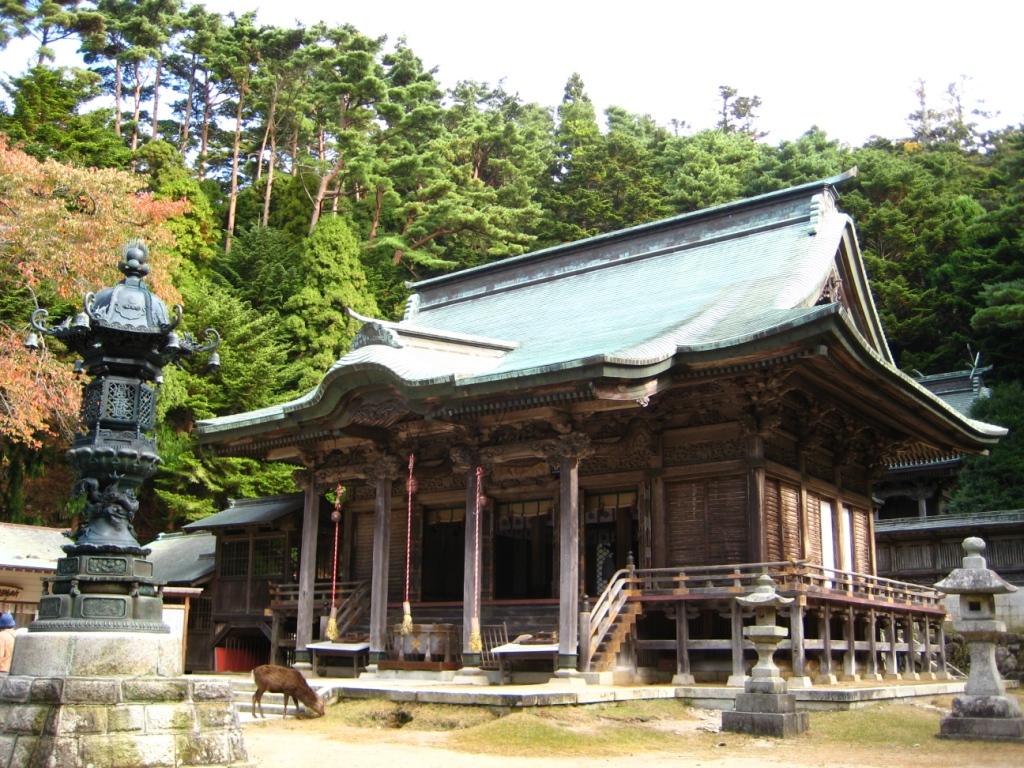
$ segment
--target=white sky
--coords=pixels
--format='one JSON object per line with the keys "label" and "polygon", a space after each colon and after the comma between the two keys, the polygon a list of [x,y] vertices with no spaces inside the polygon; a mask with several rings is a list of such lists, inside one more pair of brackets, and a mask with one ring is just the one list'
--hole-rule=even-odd
{"label": "white sky", "polygon": [[[997,127],[1024,122],[1021,52],[1024,2],[992,0],[980,5],[942,0],[923,2],[856,0],[840,4],[821,0],[707,0],[700,2],[641,0],[520,0],[498,3],[481,0],[334,0],[207,0],[205,7],[223,14],[257,9],[260,23],[288,26],[296,22],[350,23],[367,35],[387,35],[390,47],[402,35],[428,68],[437,67],[441,85],[450,86],[463,78],[498,83],[527,100],[553,107],[560,102],[567,77],[578,70],[599,112],[611,104],[654,117],[663,126],[673,118],[687,121],[695,130],[713,126],[719,104],[718,85],[727,84],[763,100],[758,124],[770,143],[795,138],[815,124],[846,143],[859,144],[874,133],[893,139],[907,134],[906,116],[916,107],[914,92],[918,78],[925,79],[934,107],[942,107],[946,85],[967,75],[966,102],[1000,114],[986,126]],[[10,56],[0,58],[0,70],[10,73]]]}

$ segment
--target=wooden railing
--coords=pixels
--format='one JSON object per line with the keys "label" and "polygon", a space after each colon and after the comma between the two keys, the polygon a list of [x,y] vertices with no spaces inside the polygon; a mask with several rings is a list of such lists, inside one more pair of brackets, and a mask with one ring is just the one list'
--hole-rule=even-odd
{"label": "wooden railing", "polygon": [[[341,636],[352,631],[367,610],[369,599],[369,584],[365,581],[345,581],[337,583],[336,601],[339,607],[336,622]],[[298,583],[279,583],[270,586],[270,611],[285,616],[297,615],[298,609],[299,587]],[[331,606],[332,582],[316,582],[313,588],[313,611],[315,615],[326,616]]]}
{"label": "wooden railing", "polygon": [[726,599],[753,591],[757,577],[766,572],[773,578],[781,595],[801,594],[826,602],[838,601],[859,603],[879,609],[898,606],[902,611],[941,612],[941,594],[934,589],[866,574],[843,571],[803,561],[781,561],[727,565],[641,569],[627,568],[617,571],[591,608],[580,613],[579,646],[580,668],[587,672],[599,645],[604,641],[626,603],[631,600]]}
{"label": "wooden railing", "polygon": [[711,566],[647,569],[636,569],[630,578],[630,588],[637,590],[641,599],[702,594],[721,596],[746,593],[753,589],[756,578],[766,572],[773,577],[780,594],[801,593],[836,599],[855,598],[872,602],[895,603],[910,607],[937,608],[941,600],[940,592],[923,586],[865,574],[844,571],[802,561],[772,562]]}

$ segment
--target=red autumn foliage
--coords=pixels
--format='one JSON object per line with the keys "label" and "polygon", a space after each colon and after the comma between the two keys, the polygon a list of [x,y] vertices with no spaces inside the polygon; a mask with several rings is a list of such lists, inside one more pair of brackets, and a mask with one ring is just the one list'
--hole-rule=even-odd
{"label": "red autumn foliage", "polygon": [[[40,162],[13,148],[0,134],[0,294],[13,298],[9,306],[18,307],[20,297],[28,310],[40,303],[59,302],[78,305],[84,292],[112,284],[121,278],[115,266],[124,243],[133,238],[145,239],[153,255],[150,285],[170,306],[181,299],[170,280],[174,265],[160,255],[169,251],[171,236],[161,224],[188,209],[185,201],[156,200],[144,188],[144,180],[121,171],[109,169],[82,169],[50,161]],[[77,421],[81,383],[75,376],[58,343],[34,355],[21,346],[29,321],[26,317],[0,317],[0,441],[36,448],[47,439],[70,436]]]}

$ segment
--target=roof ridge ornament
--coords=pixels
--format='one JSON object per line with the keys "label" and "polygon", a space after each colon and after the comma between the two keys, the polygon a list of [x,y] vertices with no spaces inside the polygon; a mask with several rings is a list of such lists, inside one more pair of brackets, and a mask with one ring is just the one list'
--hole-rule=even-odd
{"label": "roof ridge ornament", "polygon": [[385,345],[399,350],[403,347],[396,333],[379,322],[370,320],[366,321],[354,338],[351,345],[352,351],[368,346],[377,345]]}

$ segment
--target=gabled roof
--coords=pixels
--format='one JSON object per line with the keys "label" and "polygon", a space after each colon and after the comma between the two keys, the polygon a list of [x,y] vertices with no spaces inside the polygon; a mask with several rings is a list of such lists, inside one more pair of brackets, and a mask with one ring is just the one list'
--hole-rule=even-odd
{"label": "gabled roof", "polygon": [[302,509],[304,497],[301,493],[248,499],[231,499],[227,509],[183,526],[185,531],[198,531],[231,526],[255,525],[272,522],[290,513]]}
{"label": "gabled roof", "polygon": [[971,408],[978,399],[989,397],[990,392],[983,384],[983,375],[991,370],[991,366],[935,374],[919,376],[916,380],[919,384],[965,415],[969,415]]}
{"label": "gabled roof", "polygon": [[11,570],[38,571],[55,571],[58,558],[66,556],[61,547],[72,542],[64,535],[64,529],[9,523],[0,523],[0,568]]}
{"label": "gabled roof", "polygon": [[155,578],[176,585],[191,585],[205,578],[214,572],[216,537],[207,531],[201,531],[196,533],[161,533],[157,539],[144,546],[152,550],[148,558],[153,564]]}
{"label": "gabled roof", "polygon": [[523,390],[530,387],[590,380],[601,377],[646,381],[680,362],[721,359],[786,336],[841,338],[870,367],[885,369],[885,375],[911,399],[923,399],[978,440],[1001,434],[964,418],[895,369],[873,302],[851,219],[839,210],[834,186],[852,173],[571,243],[416,283],[402,322],[366,320],[349,353],[336,362],[316,389],[293,401],[260,410],[199,422],[198,435],[202,442],[221,442],[309,422],[328,415],[347,394],[369,386],[396,389],[409,403],[450,402],[486,392]]}

